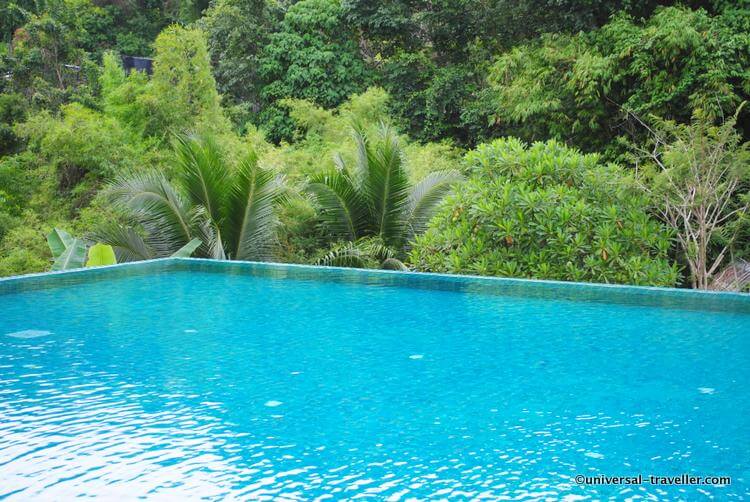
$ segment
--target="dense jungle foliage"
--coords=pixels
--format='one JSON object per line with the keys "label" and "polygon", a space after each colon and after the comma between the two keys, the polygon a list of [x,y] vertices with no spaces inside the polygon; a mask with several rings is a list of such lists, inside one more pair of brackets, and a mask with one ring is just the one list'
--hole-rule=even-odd
{"label": "dense jungle foliage", "polygon": [[[0,5],[0,277],[58,268],[68,238],[97,265],[111,248],[118,262],[188,253],[197,256],[537,278],[744,290],[750,280],[750,189],[750,109],[742,105],[750,98],[750,1],[505,0],[4,0]],[[125,69],[123,56],[152,58],[152,73]]]}

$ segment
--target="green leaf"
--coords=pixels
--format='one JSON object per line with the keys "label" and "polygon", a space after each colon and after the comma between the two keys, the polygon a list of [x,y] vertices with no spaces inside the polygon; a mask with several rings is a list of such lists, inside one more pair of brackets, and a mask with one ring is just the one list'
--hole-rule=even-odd
{"label": "green leaf", "polygon": [[450,191],[453,184],[463,179],[458,171],[438,171],[430,173],[420,182],[413,187],[409,195],[407,211],[407,217],[410,227],[410,238],[425,231],[429,221],[434,215],[440,203]]}
{"label": "green leaf", "polygon": [[405,217],[409,202],[409,193],[411,189],[403,162],[403,156],[397,135],[388,127],[381,123],[380,141],[374,144],[370,143],[361,131],[355,131],[354,138],[359,151],[357,171],[362,183],[360,190],[367,202],[376,234],[388,245],[399,247],[406,240],[408,223]]}
{"label": "green leaf", "polygon": [[52,267],[52,271],[66,270],[78,268],[82,268],[84,264],[86,252],[86,246],[82,240],[74,238],[61,255],[57,257]]}
{"label": "green leaf", "polygon": [[201,137],[197,136],[177,136],[175,141],[174,148],[179,168],[178,173],[179,183],[194,205],[200,205],[204,207],[208,216],[216,223],[222,220],[221,208],[230,188],[228,184],[229,180],[228,170],[217,145],[210,136]]}
{"label": "green leaf", "polygon": [[70,246],[74,239],[65,231],[57,228],[54,228],[47,236],[47,242],[54,258],[56,259],[63,254],[66,248]]}
{"label": "green leaf", "polygon": [[127,173],[114,181],[107,190],[110,199],[116,207],[128,213],[146,232],[145,246],[154,257],[169,257],[192,238],[193,228],[201,215],[191,205],[174,185],[160,172]]}
{"label": "green leaf", "polygon": [[395,258],[388,258],[381,263],[381,269],[386,270],[404,271],[408,271],[408,269],[403,262]]}
{"label": "green leaf", "polygon": [[131,227],[126,227],[114,222],[102,224],[92,233],[92,237],[97,241],[112,246],[114,250],[118,262],[128,262],[151,259],[155,257],[153,251],[146,243],[142,236]]}
{"label": "green leaf", "polygon": [[265,260],[271,257],[275,232],[278,222],[275,211],[275,205],[281,194],[281,185],[270,170],[261,169],[257,164],[257,157],[253,153],[239,164],[235,175],[231,181],[231,185],[226,196],[226,214],[224,238],[227,243],[231,259],[244,260]]}
{"label": "green leaf", "polygon": [[170,256],[174,257],[187,258],[191,256],[194,251],[202,244],[202,240],[194,238],[184,246]]}
{"label": "green leaf", "polygon": [[366,207],[361,195],[356,189],[350,177],[344,171],[340,170],[313,176],[307,190],[315,197],[320,213],[321,218],[328,228],[330,232],[337,236],[351,240],[356,239],[361,230],[367,223],[368,216]]}
{"label": "green leaf", "polygon": [[357,248],[356,243],[348,242],[331,250],[315,262],[316,265],[327,266],[355,268],[367,268],[367,264],[366,260],[362,255],[361,250]]}
{"label": "green leaf", "polygon": [[88,260],[86,263],[86,267],[93,267],[98,266],[113,265],[117,263],[114,251],[111,245],[97,243],[90,248],[88,254]]}

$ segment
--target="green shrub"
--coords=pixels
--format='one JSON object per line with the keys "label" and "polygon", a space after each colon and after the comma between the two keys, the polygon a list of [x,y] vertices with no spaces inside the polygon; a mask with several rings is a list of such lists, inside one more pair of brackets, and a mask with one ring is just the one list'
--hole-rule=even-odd
{"label": "green shrub", "polygon": [[13,129],[14,124],[23,120],[26,116],[28,104],[22,95],[15,93],[8,93],[6,94],[0,94],[0,156],[7,155],[13,153],[19,149],[21,142],[15,133]]}
{"label": "green shrub", "polygon": [[0,191],[0,243],[5,235],[18,224],[17,218],[16,218],[4,209],[3,204],[3,195]]}
{"label": "green shrub", "polygon": [[47,247],[41,223],[39,219],[30,214],[25,216],[23,222],[9,230],[0,243],[0,276],[15,275],[45,271],[49,268],[51,255]]}
{"label": "green shrub", "polygon": [[[245,139],[259,151],[263,164],[283,172],[288,179],[295,182],[304,182],[311,177],[335,168],[334,157],[341,156],[347,164],[354,163],[357,157],[356,143],[352,141],[352,124],[364,129],[369,136],[377,136],[380,125],[393,123],[388,112],[389,94],[383,89],[378,87],[370,87],[363,93],[351,95],[344,103],[333,109],[322,108],[307,100],[287,99],[282,101],[295,125],[295,143],[283,143],[277,149],[251,134]],[[437,143],[416,143],[407,136],[402,134],[398,136],[402,147],[409,179],[412,183],[417,183],[430,173],[457,169],[463,152],[448,141]],[[265,144],[263,148],[258,148],[258,141]]]}
{"label": "green shrub", "polygon": [[281,262],[302,263],[309,261],[309,257],[314,256],[320,248],[326,246],[325,233],[318,223],[318,218],[314,207],[307,196],[295,194],[279,208],[279,215],[280,223],[278,231],[279,246],[276,258]]}
{"label": "green shrub", "polygon": [[147,138],[153,143],[167,142],[173,133],[198,132],[222,136],[231,132],[231,124],[224,112],[212,73],[205,36],[201,30],[173,25],[162,31],[154,43],[155,52],[153,77],[149,78],[145,74],[136,72],[125,73],[121,67],[119,57],[113,52],[104,53],[103,70],[99,78],[105,114],[116,118],[138,135]]}
{"label": "green shrub", "polygon": [[198,28],[184,28],[174,25],[162,31],[154,43],[155,50],[154,71],[150,84],[151,88],[142,99],[142,104],[153,112],[155,116],[151,134],[156,135],[168,132],[182,132],[186,129],[196,129],[218,133],[227,131],[230,125],[221,108],[220,99],[212,73],[205,34]]}
{"label": "green shrub", "polygon": [[114,118],[130,128],[140,136],[144,135],[149,124],[151,112],[143,104],[144,96],[149,88],[149,78],[144,72],[132,71],[127,75],[122,67],[120,56],[113,52],[106,52],[103,57],[103,68],[99,80],[102,93],[102,102],[105,114]]}
{"label": "green shrub", "polygon": [[259,120],[271,140],[278,142],[283,139],[290,140],[294,133],[294,122],[278,101],[288,98],[303,99],[322,107],[333,108],[344,102],[353,93],[362,92],[373,79],[372,73],[362,59],[356,33],[343,17],[343,9],[339,0],[303,0],[292,4],[286,12],[279,30],[271,35],[259,57],[259,76],[265,84],[261,91],[261,98],[264,108],[259,115]]}
{"label": "green shrub", "polygon": [[56,172],[60,191],[65,193],[73,191],[84,179],[99,180],[113,175],[123,170],[137,166],[138,158],[138,151],[130,145],[128,133],[114,120],[74,102],[61,108],[61,115],[58,119],[47,112],[39,113],[17,128],[21,136],[29,141],[29,150],[39,156],[39,160],[52,166]]}
{"label": "green shrub", "polygon": [[472,177],[447,199],[423,236],[417,238],[410,253],[411,264],[418,270],[532,278],[671,286],[678,281],[678,269],[668,258],[671,242],[669,230],[648,215],[646,198],[634,189],[624,171],[615,165],[602,165],[597,155],[584,155],[557,142],[536,143],[528,147],[517,139],[502,139],[480,146],[465,157]]}
{"label": "green shrub", "polygon": [[33,195],[39,185],[38,181],[31,171],[35,163],[34,154],[24,153],[0,158],[0,210],[15,216],[19,216]]}
{"label": "green shrub", "polygon": [[490,86],[495,94],[495,119],[506,131],[523,138],[557,138],[587,151],[605,152],[611,159],[624,152],[617,137],[634,134],[642,140],[645,134],[637,121],[623,121],[623,110],[645,117],[652,114],[682,122],[689,122],[693,108],[701,108],[719,117],[750,97],[750,36],[746,27],[750,20],[749,10],[713,17],[703,10],[694,10],[684,7],[659,8],[648,20],[634,19],[620,12],[599,30],[575,35],[553,34],[515,47],[498,58],[489,75]]}

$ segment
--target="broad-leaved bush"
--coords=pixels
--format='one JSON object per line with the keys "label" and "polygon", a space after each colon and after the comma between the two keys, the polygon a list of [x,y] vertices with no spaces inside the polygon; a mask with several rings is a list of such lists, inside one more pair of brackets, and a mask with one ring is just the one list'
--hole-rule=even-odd
{"label": "broad-leaved bush", "polygon": [[679,271],[669,258],[671,236],[668,230],[648,213],[648,200],[634,189],[631,180],[619,166],[601,163],[597,155],[585,155],[556,141],[541,142],[528,146],[516,139],[501,139],[481,145],[465,157],[471,177],[447,199],[423,236],[417,237],[410,254],[411,265],[421,271],[459,273],[560,280],[671,286],[678,281]]}

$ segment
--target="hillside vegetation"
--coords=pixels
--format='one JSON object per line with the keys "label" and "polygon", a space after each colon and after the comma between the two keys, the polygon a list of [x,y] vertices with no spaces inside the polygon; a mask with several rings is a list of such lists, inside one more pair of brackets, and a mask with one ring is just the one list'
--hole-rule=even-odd
{"label": "hillside vegetation", "polygon": [[[188,253],[197,256],[568,280],[741,290],[747,287],[740,274],[750,256],[750,108],[743,105],[750,97],[750,4],[718,0],[705,2],[590,0],[299,0],[10,0],[0,7],[0,276],[50,270],[55,259],[46,238],[57,227],[99,251],[110,245],[118,262]],[[153,73],[124,70],[122,56],[151,57]]]}

